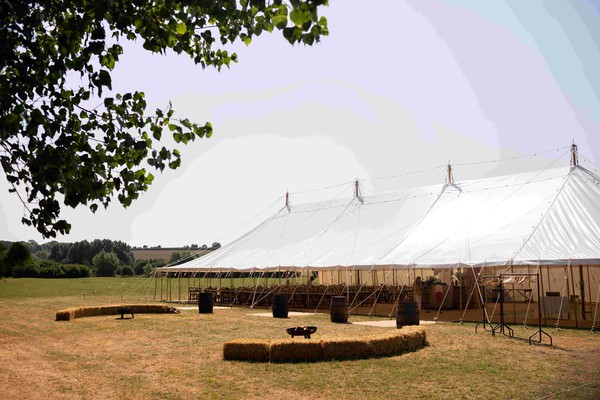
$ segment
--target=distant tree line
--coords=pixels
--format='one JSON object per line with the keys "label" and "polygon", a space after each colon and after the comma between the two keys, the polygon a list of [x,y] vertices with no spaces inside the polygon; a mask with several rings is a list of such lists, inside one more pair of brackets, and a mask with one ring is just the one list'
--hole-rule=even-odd
{"label": "distant tree line", "polygon": [[32,240],[28,242],[16,242],[0,241],[0,276],[55,278],[71,278],[97,276],[128,276],[139,275],[152,276],[157,268],[167,265],[177,265],[199,257],[198,251],[203,250],[213,251],[221,247],[220,243],[214,242],[211,247],[204,245],[200,246],[193,244],[172,252],[169,262],[160,259],[142,260],[135,260],[130,246],[123,242],[104,239],[97,239],[90,242],[86,240],[70,243],[51,242],[39,244]]}
{"label": "distant tree line", "polygon": [[0,276],[55,278],[71,278],[95,276],[114,276],[118,274],[124,276],[135,274],[133,254],[129,245],[123,242],[105,239],[101,240],[97,239],[91,242],[86,240],[72,243],[66,243],[52,242],[40,245],[34,241],[24,242],[13,242],[0,241]]}
{"label": "distant tree line", "polygon": [[86,240],[72,243],[60,243],[56,242],[52,245],[48,259],[62,263],[92,265],[92,261],[94,257],[102,252],[109,253],[113,253],[123,265],[127,265],[132,266],[134,261],[134,257],[130,246],[121,241],[114,241],[106,239],[97,239],[90,242]]}
{"label": "distant tree line", "polygon": [[[221,244],[218,242],[213,242],[213,243],[210,247],[205,244],[201,246],[197,244],[186,245],[181,248],[181,249],[186,250],[190,250],[194,251],[201,250],[215,250],[221,247]],[[134,250],[141,249],[146,250],[161,249],[165,249],[160,245],[152,246],[144,245],[140,247],[133,246],[132,249]]]}

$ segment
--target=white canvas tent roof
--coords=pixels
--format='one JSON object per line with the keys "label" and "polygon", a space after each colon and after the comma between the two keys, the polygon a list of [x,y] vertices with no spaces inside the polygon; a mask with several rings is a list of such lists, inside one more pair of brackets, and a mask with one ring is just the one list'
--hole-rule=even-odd
{"label": "white canvas tent roof", "polygon": [[351,268],[364,270],[415,267],[455,267],[461,265],[564,265],[569,262],[581,264],[600,264],[600,178],[585,168],[576,166],[408,189],[388,193],[340,199],[308,204],[294,204],[284,207],[254,228],[229,244],[202,257],[177,266],[162,268],[158,271],[185,272],[219,270],[270,270]]}

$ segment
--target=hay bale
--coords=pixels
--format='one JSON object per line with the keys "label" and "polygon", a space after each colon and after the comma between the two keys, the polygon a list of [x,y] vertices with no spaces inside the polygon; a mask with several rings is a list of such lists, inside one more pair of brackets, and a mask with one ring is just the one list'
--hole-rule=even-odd
{"label": "hay bale", "polygon": [[323,340],[321,344],[324,360],[332,360],[334,359],[339,360],[349,359],[368,358],[370,355],[370,350],[368,342],[363,339],[334,339],[330,340]]}
{"label": "hay bale", "polygon": [[287,340],[279,340],[271,342],[269,350],[269,361],[274,363],[281,362],[308,362],[323,361],[323,352],[321,342],[322,341],[285,339]]}
{"label": "hay bale", "polygon": [[426,338],[425,329],[415,326],[390,333],[373,337],[368,340],[371,357],[381,357],[401,354],[405,352],[416,350],[425,346],[426,344]]}
{"label": "hay bale", "polygon": [[119,314],[118,310],[124,306],[118,305],[107,305],[109,306],[104,306],[98,307],[98,314],[93,315],[114,315]]}
{"label": "hay bale", "polygon": [[391,335],[381,335],[377,336],[367,339],[371,357],[380,357],[400,354],[405,351],[405,343],[403,334],[397,334]]}
{"label": "hay bale", "polygon": [[85,316],[85,309],[81,307],[76,307],[78,308],[72,308],[72,318],[80,318]]}
{"label": "hay bale", "polygon": [[113,305],[101,306],[83,307],[71,308],[57,311],[56,316],[56,321],[68,321],[76,318],[96,316],[113,315],[119,314],[119,309],[126,307],[130,309],[132,313],[180,313],[177,309],[167,305],[157,304],[134,304],[132,305]]}
{"label": "hay bale", "polygon": [[56,321],[68,321],[72,319],[73,315],[73,309],[66,309],[64,310],[60,310],[56,312]]}
{"label": "hay bale", "polygon": [[239,339],[230,342],[226,342],[223,347],[223,356],[224,360],[235,360],[254,361],[265,362],[269,361],[269,347],[270,343],[268,340],[248,339]]}
{"label": "hay bale", "polygon": [[82,315],[86,317],[93,316],[97,316],[102,315],[101,312],[101,307],[95,306],[97,307],[86,307],[83,309],[84,315]]}
{"label": "hay bale", "polygon": [[406,338],[407,346],[406,351],[413,351],[424,347],[428,345],[426,338],[426,333],[423,328],[419,328],[412,326],[414,327],[406,327],[406,334],[407,334]]}

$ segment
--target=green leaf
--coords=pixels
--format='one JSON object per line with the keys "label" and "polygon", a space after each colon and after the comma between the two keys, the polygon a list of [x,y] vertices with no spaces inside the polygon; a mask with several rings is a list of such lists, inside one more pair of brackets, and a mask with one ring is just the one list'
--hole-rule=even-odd
{"label": "green leaf", "polygon": [[287,23],[288,19],[287,15],[274,15],[272,19],[272,23],[279,28],[285,27]]}
{"label": "green leaf", "polygon": [[306,12],[302,10],[298,9],[294,9],[290,14],[290,18],[293,23],[299,28],[301,28],[305,22],[310,21],[311,19],[310,15]]}
{"label": "green leaf", "polygon": [[187,27],[185,23],[186,22],[179,22],[181,23],[177,24],[176,31],[179,35],[184,35],[187,31]]}

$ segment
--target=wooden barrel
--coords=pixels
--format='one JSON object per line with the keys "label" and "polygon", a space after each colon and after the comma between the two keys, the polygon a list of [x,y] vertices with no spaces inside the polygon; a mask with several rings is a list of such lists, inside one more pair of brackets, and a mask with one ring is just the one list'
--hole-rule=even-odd
{"label": "wooden barrel", "polygon": [[330,314],[331,322],[342,323],[347,323],[349,315],[347,298],[344,296],[334,296],[331,298],[330,309]]}
{"label": "wooden barrel", "polygon": [[398,329],[408,325],[419,325],[419,310],[417,302],[399,302],[396,313],[396,325]]}
{"label": "wooden barrel", "polygon": [[213,301],[214,301],[212,292],[201,292],[199,293],[198,294],[198,301],[199,313],[202,314],[213,313]]}
{"label": "wooden barrel", "polygon": [[275,294],[273,301],[272,308],[273,318],[288,318],[288,298],[287,294]]}

